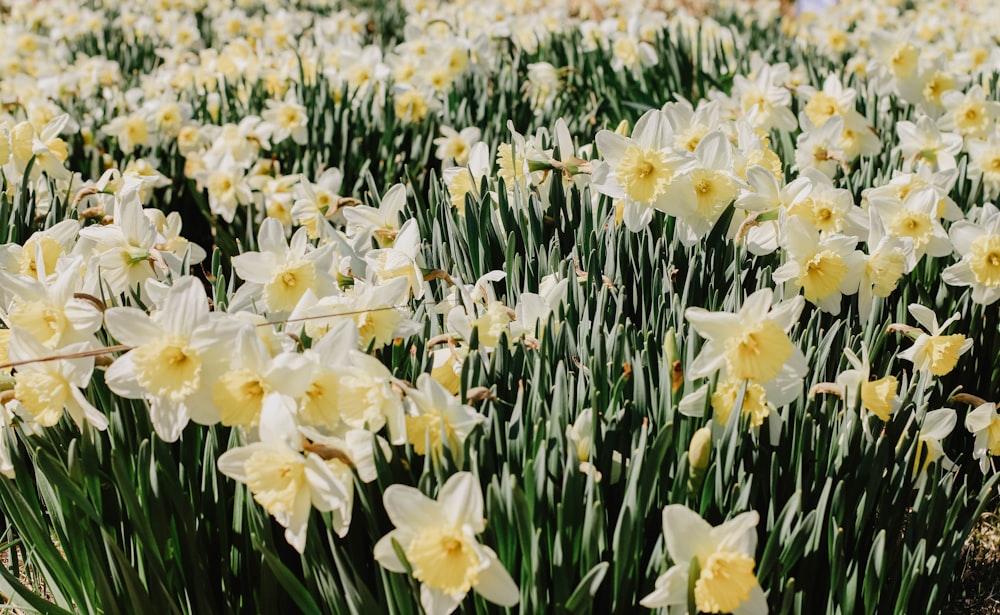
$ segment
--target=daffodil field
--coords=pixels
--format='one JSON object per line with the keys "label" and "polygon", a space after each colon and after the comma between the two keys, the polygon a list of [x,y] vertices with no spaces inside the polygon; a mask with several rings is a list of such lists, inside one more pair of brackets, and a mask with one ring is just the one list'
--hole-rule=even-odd
{"label": "daffodil field", "polygon": [[0,592],[19,613],[319,614],[576,613],[937,613],[964,591],[957,579],[962,546],[983,510],[996,510],[1000,382],[1000,208],[1000,6],[992,1],[854,0],[827,2],[633,0],[377,1],[195,0],[0,0]]}

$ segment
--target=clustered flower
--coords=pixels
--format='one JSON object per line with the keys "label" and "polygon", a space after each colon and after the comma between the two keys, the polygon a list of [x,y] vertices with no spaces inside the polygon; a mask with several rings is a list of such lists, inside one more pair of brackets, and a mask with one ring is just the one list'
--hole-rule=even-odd
{"label": "clustered flower", "polygon": [[[331,10],[320,16],[273,1],[267,16],[224,3],[202,2],[212,47],[192,12],[140,3],[112,12],[48,2],[13,2],[0,44],[10,61],[0,63],[0,176],[8,193],[31,196],[42,220],[62,194],[72,194],[71,217],[0,248],[0,352],[3,422],[36,434],[68,417],[80,429],[108,429],[109,418],[84,394],[98,369],[115,395],[144,402],[157,437],[172,443],[193,424],[233,426],[241,442],[218,458],[219,471],[240,482],[283,528],[288,543],[303,553],[312,509],[329,513],[338,536],[350,530],[355,482],[377,479],[377,460],[404,451],[464,469],[469,438],[489,417],[462,399],[465,361],[517,343],[534,349],[584,271],[548,275],[513,299],[497,290],[508,274],[496,269],[473,279],[429,268],[412,197],[403,183],[359,201],[336,166],[281,168],[275,151],[305,152],[325,138],[306,88],[324,79],[331,104],[365,110],[376,126],[438,122],[432,140],[448,212],[462,221],[470,203],[544,201],[555,187],[589,189],[593,205],[610,202],[609,224],[642,234],[667,225],[685,249],[704,248],[715,230],[733,250],[776,262],[767,284],[719,313],[691,306],[683,314],[697,352],[685,367],[681,413],[712,420],[700,438],[718,438],[733,423],[780,434],[782,413],[800,396],[809,367],[796,330],[806,309],[868,318],[922,262],[940,259],[942,280],[984,307],[1000,300],[1000,210],[988,200],[1000,196],[1000,105],[984,85],[1000,66],[1000,52],[982,27],[956,40],[947,9],[933,3],[905,30],[883,27],[901,20],[901,9],[887,5],[842,2],[817,19],[798,19],[798,39],[845,65],[813,85],[802,68],[752,55],[743,74],[731,59],[744,42],[712,19],[645,8],[640,2],[585,2],[570,17],[554,3],[508,3],[483,10],[474,3],[437,3],[408,13],[402,38],[389,50],[367,42],[367,15]],[[579,31],[582,51],[606,50],[613,70],[634,77],[658,63],[657,36],[699,33],[703,65],[718,64],[732,75],[731,92],[712,90],[703,100],[674,100],[588,140],[572,135],[564,118],[524,135],[510,122],[501,142],[487,143],[480,127],[453,125],[445,108],[459,85],[498,68],[501,38],[530,55],[552,34]],[[375,545],[374,558],[390,572],[412,571],[428,613],[453,612],[470,590],[503,607],[518,603],[519,591],[493,550],[475,538],[485,530],[482,489],[474,473],[459,471],[443,482],[434,500],[412,486],[392,485],[384,491],[384,507],[395,528]],[[765,596],[754,574],[758,513],[747,511],[715,527],[682,505],[663,509],[663,534],[671,565],[640,604],[685,613],[692,599],[700,612],[766,613]],[[965,322],[960,312],[939,323],[934,310],[914,302],[907,310],[918,325],[891,325],[913,342],[894,356],[911,364],[911,373],[875,373],[868,347],[842,348],[844,369],[829,389],[868,423],[895,421],[907,385],[923,391],[956,368],[973,341],[948,327]],[[183,237],[180,215],[153,207],[157,189],[186,181],[218,222],[245,218],[257,232],[231,261],[236,280],[224,298],[209,292],[192,267],[208,260],[205,250]],[[148,75],[127,75],[114,60],[67,53],[70,44],[111,26],[128,41],[153,40],[161,64]],[[931,462],[950,463],[941,444],[958,422],[955,409],[920,412],[913,473],[925,481]],[[540,117],[558,108],[568,68],[541,61],[528,64],[520,92]],[[1000,414],[985,400],[964,418],[983,473],[1000,450]],[[400,380],[374,355],[417,335],[427,335],[426,371],[413,382]],[[583,472],[601,481],[592,449],[602,418],[588,407],[566,429]],[[914,113],[883,135],[864,99],[877,95],[906,103]],[[877,157],[894,162],[859,193],[850,177]],[[959,205],[949,195],[960,180],[980,189],[981,202]],[[483,213],[504,236],[506,221],[490,206]],[[622,471],[620,451],[605,470],[615,482]],[[754,10],[761,20],[779,10],[775,1]],[[0,473],[13,473],[6,449],[0,446]],[[258,112],[242,111],[262,91]],[[86,159],[91,178],[72,166]],[[987,0],[968,3],[984,14]]]}

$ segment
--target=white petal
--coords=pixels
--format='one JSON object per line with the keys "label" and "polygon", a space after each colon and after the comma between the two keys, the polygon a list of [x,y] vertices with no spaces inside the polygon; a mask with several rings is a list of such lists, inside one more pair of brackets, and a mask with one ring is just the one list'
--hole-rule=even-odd
{"label": "white petal", "polygon": [[132,358],[131,352],[117,358],[107,370],[105,376],[105,382],[113,392],[122,397],[130,399],[142,399],[148,392],[138,383]]}
{"label": "white petal", "polygon": [[708,395],[708,386],[706,383],[693,392],[686,395],[682,398],[678,405],[678,410],[682,415],[692,417],[699,418],[704,416],[706,403]]}
{"label": "white petal", "polygon": [[195,327],[203,322],[208,314],[208,301],[206,293],[201,281],[196,278],[189,276],[177,281],[168,294],[166,302],[157,313],[156,319],[168,333],[188,337]]}
{"label": "white petal", "polygon": [[740,514],[717,527],[713,528],[711,532],[713,540],[721,551],[737,551],[752,557],[756,549],[757,535],[755,529],[759,522],[759,514],[752,510]]}
{"label": "white petal", "polygon": [[383,497],[386,512],[390,519],[397,528],[419,528],[427,526],[442,525],[448,522],[437,502],[429,498],[417,489],[409,486],[398,484],[394,484],[385,489]]}
{"label": "white petal", "polygon": [[312,508],[308,491],[302,489],[296,496],[292,511],[287,521],[286,530],[284,534],[287,542],[301,554],[304,550],[306,541],[309,518]]}
{"label": "white petal", "polygon": [[712,526],[696,513],[684,505],[673,504],[665,507],[663,513],[663,529],[668,552],[675,563],[686,566],[692,558],[714,550],[711,538]]}
{"label": "white petal", "polygon": [[957,415],[954,409],[947,408],[944,408],[936,410],[930,411],[925,415],[924,422],[920,431],[920,437],[927,439],[940,440],[948,436],[953,429],[957,421]]}
{"label": "white petal", "polygon": [[129,346],[139,346],[160,337],[163,333],[162,329],[151,321],[146,313],[139,309],[127,307],[114,307],[106,310],[104,314],[105,325],[112,336],[120,342]]}
{"label": "white petal", "polygon": [[908,310],[921,326],[932,335],[936,334],[938,328],[936,316],[932,310],[919,304],[914,303],[908,306]]}
{"label": "white petal", "polygon": [[765,595],[759,584],[755,584],[751,589],[749,599],[742,603],[734,610],[733,615],[767,615],[768,609]]}
{"label": "white petal", "polygon": [[426,584],[421,584],[421,604],[423,607],[426,615],[447,615],[453,612],[464,598],[466,594],[456,597],[443,593],[441,590],[429,588]]}
{"label": "white petal", "polygon": [[96,429],[102,431],[108,428],[108,418],[102,413],[87,400],[79,389],[75,387],[71,387],[71,394],[74,401],[82,412],[83,418],[92,426]]}
{"label": "white petal", "polygon": [[684,317],[701,337],[712,340],[724,341],[739,333],[741,329],[739,319],[737,315],[724,312],[712,312],[702,308],[692,307],[685,310]]}
{"label": "white petal", "polygon": [[996,405],[991,403],[981,405],[967,415],[965,421],[965,426],[967,430],[973,433],[987,429],[992,422],[993,418],[996,414]]}
{"label": "white petal", "polygon": [[483,499],[480,485],[475,476],[468,472],[459,472],[449,478],[438,494],[438,501],[447,519],[455,525],[468,524],[477,535],[485,529],[485,521],[483,511]]}
{"label": "white petal", "polygon": [[166,442],[173,442],[177,440],[189,421],[186,405],[182,403],[178,404],[164,399],[155,398],[150,401],[150,417],[157,435]]}
{"label": "white petal", "polygon": [[657,578],[655,584],[655,590],[641,600],[640,604],[645,607],[650,608],[672,605],[682,605],[686,606],[689,581],[688,576],[688,565],[683,564],[673,566]]}
{"label": "white petal", "polygon": [[404,573],[406,570],[402,562],[397,555],[392,543],[393,538],[405,549],[408,541],[401,540],[400,531],[394,530],[380,539],[376,544],[374,548],[374,558],[381,566],[392,572],[400,573]]}
{"label": "white petal", "polygon": [[220,472],[229,477],[237,481],[244,483],[248,483],[248,479],[245,469],[245,462],[261,447],[260,442],[246,446],[238,447],[230,449],[221,455],[217,461],[217,466]]}
{"label": "white petal", "polygon": [[508,607],[516,605],[519,601],[519,590],[510,575],[500,562],[494,552],[487,547],[483,547],[489,561],[487,567],[479,571],[478,581],[474,587],[475,591],[492,603]]}
{"label": "white petal", "polygon": [[305,466],[312,506],[321,511],[328,511],[340,508],[344,508],[351,499],[351,494],[349,490],[353,489],[353,484],[346,484],[337,477],[323,459],[314,453],[310,453],[306,457]]}

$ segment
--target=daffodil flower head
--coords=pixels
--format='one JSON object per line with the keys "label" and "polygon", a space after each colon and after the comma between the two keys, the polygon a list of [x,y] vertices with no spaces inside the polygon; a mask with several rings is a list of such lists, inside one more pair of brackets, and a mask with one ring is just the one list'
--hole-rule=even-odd
{"label": "daffodil flower head", "polygon": [[657,108],[643,115],[637,122],[630,138],[607,130],[600,131],[596,137],[597,147],[605,160],[596,167],[591,181],[596,191],[623,201],[623,221],[630,230],[637,232],[649,224],[654,210],[676,215],[697,210],[695,194],[689,179],[684,174],[696,161],[690,152],[674,150],[671,146],[673,140],[672,131],[665,114]]}
{"label": "daffodil flower head", "polygon": [[868,359],[867,349],[863,347],[861,359],[851,349],[845,349],[845,355],[853,368],[843,371],[837,378],[837,383],[841,389],[845,399],[851,404],[860,392],[861,407],[866,411],[875,415],[883,421],[889,421],[893,412],[899,407],[899,401],[897,393],[899,384],[895,376],[890,375],[874,380],[870,379],[871,368]]}
{"label": "daffodil flower head", "polygon": [[990,466],[990,457],[1000,455],[1000,417],[997,413],[996,403],[983,403],[967,414],[965,421],[965,428],[974,435],[975,439],[973,451],[973,458],[979,460],[981,471],[986,474]]}
{"label": "daffodil flower head", "polygon": [[841,299],[844,294],[852,294],[858,291],[864,260],[863,253],[855,249],[857,238],[837,233],[821,237],[817,229],[800,216],[792,216],[787,218],[780,234],[782,244],[788,256],[788,261],[773,272],[774,281],[785,282],[793,289],[801,288],[804,298],[830,314],[838,314],[841,307]]}
{"label": "daffodil flower head", "polygon": [[309,518],[312,508],[334,512],[335,530],[341,536],[346,535],[350,518],[353,489],[352,474],[342,461],[335,458],[327,460],[315,452],[303,452],[303,438],[294,419],[295,403],[290,397],[275,393],[266,397],[260,417],[260,441],[231,449],[219,457],[217,464],[222,473],[248,486],[255,500],[284,527],[286,540],[300,553],[304,551]]}
{"label": "daffodil flower head", "polygon": [[[99,430],[105,430],[108,425],[108,418],[91,404],[81,391],[89,385],[94,367],[94,357],[63,358],[55,360],[43,360],[53,355],[53,351],[36,340],[31,333],[17,326],[10,330],[8,353],[12,361],[32,361],[18,367],[14,380],[14,397],[33,420],[43,427],[48,427],[58,424],[65,410],[81,430],[86,422]],[[55,352],[69,355],[91,349],[87,343],[79,343],[60,348]]]}
{"label": "daffodil flower head", "polygon": [[1000,299],[1000,212],[994,204],[987,203],[980,209],[978,222],[963,220],[954,223],[948,232],[956,251],[962,256],[961,260],[945,269],[941,276],[945,283],[956,286],[968,286],[972,288],[972,301],[988,306]]}
{"label": "daffodil flower head", "polygon": [[405,417],[407,439],[417,454],[437,457],[441,455],[446,445],[460,466],[464,455],[464,443],[473,428],[487,419],[471,407],[463,404],[438,382],[428,374],[421,374],[417,382],[417,388],[406,391],[411,410]]}
{"label": "daffodil flower head", "polygon": [[447,615],[455,610],[471,589],[487,600],[501,606],[515,606],[519,601],[518,589],[492,549],[478,543],[475,537],[485,529],[482,492],[477,478],[469,472],[459,472],[448,479],[441,488],[436,499],[430,499],[417,489],[402,485],[389,485],[383,496],[386,512],[396,528],[377,542],[374,548],[374,557],[383,567],[393,572],[402,573],[408,569],[399,555],[404,556],[415,579],[421,583],[421,604],[428,615]]}
{"label": "daffodil flower head", "polygon": [[961,318],[959,313],[955,314],[939,325],[932,310],[918,304],[911,304],[908,308],[910,314],[928,331],[916,333],[913,345],[897,355],[901,358],[912,362],[916,370],[938,376],[942,376],[951,372],[957,364],[960,356],[972,347],[973,341],[960,334],[943,335],[944,329]]}
{"label": "daffodil flower head", "polygon": [[663,513],[663,530],[667,550],[674,565],[656,580],[654,591],[640,601],[640,605],[650,608],[668,606],[672,613],[688,613],[689,591],[692,587],[695,606],[700,613],[734,613],[740,615],[762,615],[768,612],[765,596],[754,573],[757,536],[755,529],[760,519],[756,511],[745,512],[715,528],[686,506],[674,504],[665,507]]}
{"label": "daffodil flower head", "polygon": [[921,482],[925,480],[929,466],[940,459],[943,467],[948,470],[953,465],[951,461],[945,454],[942,443],[943,439],[950,435],[957,421],[957,415],[954,409],[944,408],[927,412],[925,416],[917,437],[913,474],[917,481]]}
{"label": "daffodil flower head", "polygon": [[190,420],[205,424],[213,424],[220,419],[211,398],[211,386],[221,374],[217,373],[224,364],[217,355],[224,346],[223,341],[232,331],[230,322],[211,317],[204,288],[198,279],[189,276],[177,280],[173,286],[163,289],[147,284],[147,292],[157,296],[157,309],[150,315],[136,308],[118,307],[107,309],[104,315],[106,328],[119,341],[134,348],[114,361],[106,374],[106,382],[113,392],[130,399],[146,399],[149,403],[150,416],[156,433],[166,441],[175,441]]}
{"label": "daffodil flower head", "polygon": [[728,379],[748,380],[763,387],[770,402],[776,405],[787,403],[798,396],[801,376],[807,371],[804,355],[792,342],[787,332],[797,321],[804,304],[803,299],[799,296],[772,306],[773,290],[766,288],[749,295],[737,313],[711,312],[701,308],[687,308],[685,318],[699,334],[707,339],[699,354],[687,369],[687,375],[693,378],[706,377],[725,367]]}

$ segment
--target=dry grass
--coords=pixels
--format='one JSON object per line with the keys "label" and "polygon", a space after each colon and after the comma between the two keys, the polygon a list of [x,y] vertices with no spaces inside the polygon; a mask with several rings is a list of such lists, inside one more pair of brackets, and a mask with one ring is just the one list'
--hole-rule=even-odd
{"label": "dry grass", "polygon": [[946,615],[1000,615],[1000,513],[988,512],[982,515],[964,546],[960,562],[960,573],[953,586],[949,601],[942,613]]}

